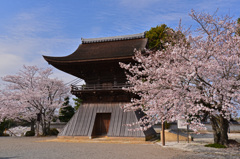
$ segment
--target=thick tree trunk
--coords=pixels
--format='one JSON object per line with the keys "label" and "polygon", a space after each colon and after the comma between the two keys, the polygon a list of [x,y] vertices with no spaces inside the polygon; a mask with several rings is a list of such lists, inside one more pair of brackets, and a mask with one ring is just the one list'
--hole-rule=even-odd
{"label": "thick tree trunk", "polygon": [[45,125],[47,125],[45,121],[43,121],[42,128],[43,136],[46,136],[47,134],[47,126]]}
{"label": "thick tree trunk", "polygon": [[[49,135],[50,133],[50,124],[51,124],[49,120],[49,119],[46,118],[46,110],[44,111],[42,111],[41,117],[42,121],[41,119],[42,130],[43,136]],[[54,111],[55,110],[51,111],[54,112]]]}
{"label": "thick tree trunk", "polygon": [[226,145],[227,147],[228,143],[228,134],[229,124],[228,120],[224,118],[221,116],[220,115],[221,130],[220,142],[222,145]]}
{"label": "thick tree trunk", "polygon": [[31,130],[29,130],[35,132],[35,120],[31,120]]}
{"label": "thick tree trunk", "polygon": [[42,134],[44,136],[49,135],[50,129],[50,121],[46,120],[46,116],[45,111],[40,111],[40,117],[38,117],[39,119],[38,120],[38,124],[41,124]]}
{"label": "thick tree trunk", "polygon": [[214,143],[222,144],[223,145],[228,146],[228,136],[227,132],[228,134],[229,123],[227,119],[223,118],[222,114],[217,116],[211,116],[211,118],[210,118],[212,126],[214,138]]}
{"label": "thick tree trunk", "polygon": [[49,128],[48,130],[49,126],[48,128],[48,123],[45,119],[45,115],[44,117],[43,124],[43,136],[47,136],[49,133]]}
{"label": "thick tree trunk", "polygon": [[42,128],[43,136],[49,135],[50,131],[50,121],[46,122],[48,121],[42,121],[43,123],[42,124]]}
{"label": "thick tree trunk", "polygon": [[51,122],[49,120],[47,126],[47,130],[48,136],[50,133],[50,126]]}
{"label": "thick tree trunk", "polygon": [[42,131],[42,135],[45,136],[47,135],[47,125],[45,115],[46,114],[42,113],[41,118]]}

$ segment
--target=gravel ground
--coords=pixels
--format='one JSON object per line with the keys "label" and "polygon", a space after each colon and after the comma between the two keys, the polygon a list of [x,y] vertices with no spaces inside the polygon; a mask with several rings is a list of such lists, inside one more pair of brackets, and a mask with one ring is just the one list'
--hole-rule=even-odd
{"label": "gravel ground", "polygon": [[[193,135],[190,135],[194,137],[194,141],[189,143],[183,141],[179,143],[175,142],[166,142],[166,146],[163,147],[166,148],[172,148],[184,151],[192,152],[196,154],[201,154],[202,157],[205,156],[209,158],[218,159],[240,159],[240,146],[238,145],[239,146],[234,145],[234,147],[227,148],[221,149],[207,147],[203,146],[210,143],[213,143],[213,137],[212,133],[206,133],[204,134],[191,134]],[[229,134],[228,135],[229,139],[235,140],[238,142],[240,142],[240,133],[231,133]],[[161,142],[156,143],[161,146]]]}
{"label": "gravel ground", "polygon": [[197,152],[189,152],[182,150],[175,149],[166,147],[164,148],[157,144],[125,144],[103,143],[80,143],[58,142],[40,142],[46,140],[51,140],[55,138],[46,137],[42,138],[30,137],[0,137],[0,159],[137,159],[141,159],[145,158],[152,159],[193,159],[211,158],[213,157]]}

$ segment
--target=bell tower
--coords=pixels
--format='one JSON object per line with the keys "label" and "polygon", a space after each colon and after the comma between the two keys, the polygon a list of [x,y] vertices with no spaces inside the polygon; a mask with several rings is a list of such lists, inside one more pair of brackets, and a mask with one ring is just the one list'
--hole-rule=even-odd
{"label": "bell tower", "polygon": [[[143,112],[138,111],[124,112],[122,108],[124,105],[130,102],[133,95],[121,89],[129,86],[126,82],[126,76],[123,69],[119,67],[119,62],[127,63],[134,62],[132,58],[134,54],[134,49],[142,50],[146,47],[147,41],[144,33],[130,35],[111,37],[87,39],[82,39],[82,43],[74,53],[64,57],[54,57],[44,56],[46,61],[58,69],[85,80],[86,85],[71,85],[71,93],[83,100],[83,103],[75,114],[59,134],[59,136],[85,136],[94,137],[99,136],[122,137],[140,137],[148,139],[156,135],[156,133],[153,128],[151,128],[145,131],[128,131],[129,127],[125,126],[128,124],[135,123],[144,115]],[[130,129],[140,128],[140,124],[136,124]]]}

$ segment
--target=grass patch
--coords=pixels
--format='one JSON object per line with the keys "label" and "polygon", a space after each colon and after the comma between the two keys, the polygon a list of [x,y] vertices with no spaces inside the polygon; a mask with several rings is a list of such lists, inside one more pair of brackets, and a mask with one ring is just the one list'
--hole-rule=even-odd
{"label": "grass patch", "polygon": [[212,144],[208,144],[204,146],[206,147],[219,148],[228,148],[226,146],[219,144],[216,143]]}

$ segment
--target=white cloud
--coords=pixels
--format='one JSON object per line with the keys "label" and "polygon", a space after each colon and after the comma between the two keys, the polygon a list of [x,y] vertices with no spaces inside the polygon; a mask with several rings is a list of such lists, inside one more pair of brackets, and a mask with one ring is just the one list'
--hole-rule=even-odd
{"label": "white cloud", "polygon": [[[15,73],[24,65],[36,65],[40,67],[45,67],[49,66],[45,60],[43,59],[42,55],[55,56],[61,56],[69,54],[76,48],[77,48],[77,45],[74,46],[74,44],[79,41],[76,39],[63,39],[53,38],[49,39],[39,38],[30,38],[26,37],[23,39],[18,39],[12,38],[5,40],[1,40],[0,38],[0,76],[4,76],[7,74],[11,74]],[[60,72],[57,73],[62,77],[60,78],[67,78],[62,80],[67,81],[70,77],[65,73],[61,73],[63,74],[62,76]],[[56,71],[56,69],[53,70]]]}
{"label": "white cloud", "polygon": [[0,54],[0,75],[1,77],[11,73],[15,72],[18,67],[19,69],[19,63],[22,63],[23,61],[24,60],[20,57],[12,54]]}
{"label": "white cloud", "polygon": [[35,8],[27,9],[23,12],[19,13],[13,17],[9,20],[8,24],[4,24],[8,34],[9,35],[17,37],[22,37],[31,36],[29,37],[41,36],[41,34],[51,33],[52,32],[57,33],[57,30],[61,28],[61,25],[58,25],[58,21],[56,17],[51,16],[47,16],[51,9],[47,7],[44,7],[40,8]]}
{"label": "white cloud", "polygon": [[[21,14],[16,15],[9,20],[8,24],[5,24],[5,32],[0,30],[0,77],[10,74],[15,74],[21,69],[23,65],[36,65],[40,67],[49,67],[48,63],[43,59],[42,55],[55,56],[64,56],[73,52],[77,47],[80,39],[72,39],[61,37],[61,33],[56,30],[61,27],[57,27],[57,20],[51,17],[46,18],[41,15],[47,10],[43,9],[38,9],[33,11],[20,13]],[[54,77],[61,78],[64,82],[68,82],[76,78],[63,72],[57,71],[54,67]],[[44,34],[51,35],[44,38]],[[52,34],[52,32],[55,28],[55,35]]]}

